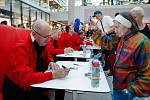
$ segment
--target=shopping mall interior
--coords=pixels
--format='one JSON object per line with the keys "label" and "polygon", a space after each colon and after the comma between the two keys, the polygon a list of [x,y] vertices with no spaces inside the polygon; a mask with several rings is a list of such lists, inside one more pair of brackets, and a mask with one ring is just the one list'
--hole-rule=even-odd
{"label": "shopping mall interior", "polygon": [[60,28],[60,27],[72,22],[75,18],[79,18],[84,22],[92,15],[95,10],[100,8],[104,13],[105,14],[113,17],[115,12],[124,11],[124,9],[125,7],[127,11],[128,10],[138,5],[142,6],[145,10],[146,13],[145,18],[146,20],[150,20],[149,19],[150,14],[146,12],[149,12],[149,1],[147,0],[0,0],[0,21],[1,21],[7,20],[9,26],[10,25],[17,26],[24,25],[24,27],[29,28],[31,28],[31,25],[34,20],[38,19],[42,19],[50,23],[51,27],[56,27]]}
{"label": "shopping mall interior", "polygon": [[[136,7],[140,7],[143,8],[144,12],[143,19],[144,24],[149,25],[150,27],[150,0],[0,0],[0,23],[8,26],[12,26],[16,28],[17,29],[26,29],[31,31],[36,34],[40,34],[37,37],[49,38],[49,36],[44,37],[37,31],[32,29],[34,28],[32,26],[34,22],[35,22],[39,19],[41,19],[48,23],[50,29],[60,30],[62,33],[66,29],[66,25],[75,25],[75,19],[79,19],[80,21],[81,26],[84,26],[84,31],[89,32],[88,37],[86,34],[82,39],[81,50],[83,50],[84,44],[84,42],[87,47],[87,45],[83,39],[86,39],[87,36],[91,44],[93,41],[95,39],[94,43],[100,45],[101,41],[97,39],[104,34],[98,35],[96,34],[95,37],[93,35],[89,36],[91,30],[92,31],[96,33],[97,31],[99,27],[93,28],[93,31],[90,26],[90,25],[94,25],[91,23],[93,22],[95,26],[99,20],[95,18],[95,14],[102,14],[111,17],[113,21],[112,22],[116,19],[113,19],[117,17],[115,15],[116,13],[125,12],[129,12],[132,8]],[[76,77],[81,74],[73,74],[76,80],[71,83],[76,85],[80,88],[78,89],[80,90],[76,89],[69,90],[69,85],[65,91],[65,99],[63,100],[112,100],[113,80],[113,75],[109,76],[108,73],[108,69],[105,73],[104,70],[101,77],[105,76],[104,77],[104,82],[103,82],[98,86],[103,90],[99,90],[95,88],[88,87],[90,91],[81,91],[85,87],[90,84],[93,82],[87,83],[84,80],[83,84],[81,79],[76,78]],[[148,61],[150,61],[149,57],[149,50],[148,45],[144,50],[138,49],[145,45],[144,44],[136,50],[134,51],[139,51],[143,53],[143,56],[142,54],[140,54],[135,57],[143,57],[144,60],[148,58]],[[2,27],[0,30],[0,41],[3,45],[3,47],[11,46],[11,43],[4,45],[3,40],[5,44],[5,37],[3,39],[3,31],[5,36],[5,31],[7,34],[10,32]],[[76,62],[72,64],[69,70],[73,72],[74,71],[75,72],[77,67],[81,67],[80,64],[83,66],[87,64],[78,63]],[[142,76],[148,76],[147,82],[149,83],[144,87],[149,86],[147,88],[148,93],[150,93],[150,87],[149,82],[150,77],[149,73],[143,75],[144,71],[141,75],[141,72],[139,78],[147,79],[146,78]],[[125,52],[122,57],[123,61],[126,57],[129,57],[125,55],[131,51],[127,49],[133,49],[135,45],[135,48],[139,42],[137,37],[136,44],[132,45],[133,47],[133,48],[130,48],[126,46]],[[54,100],[55,94],[53,89],[52,88],[50,96],[51,100]],[[106,88],[102,86],[102,88],[101,87],[102,84],[105,85],[103,86],[108,85],[108,91],[103,92]],[[80,77],[84,77],[87,76],[92,73],[83,73],[85,74]],[[148,99],[133,99],[136,100],[150,100],[149,94],[147,94],[149,97]],[[93,57],[94,53],[92,48],[92,50],[90,49],[92,53],[89,57]],[[147,52],[148,57],[144,56],[143,51]],[[1,64],[2,63],[3,65],[3,61],[1,61],[0,62],[0,70],[1,70],[1,66],[5,69]],[[148,66],[142,69],[142,70],[149,69],[149,64]],[[137,68],[141,68],[146,64],[150,62],[144,63],[142,62],[143,66]],[[101,30],[100,32],[104,31],[102,24],[101,25]],[[116,54],[118,48],[116,49],[112,52]],[[6,41],[10,42],[11,38],[6,39]],[[101,58],[101,60],[104,59],[102,54],[100,54]],[[139,64],[142,61],[138,59],[137,63]],[[66,48],[63,48],[63,53],[65,53]],[[3,77],[0,76],[0,82],[2,81]],[[0,48],[3,52],[7,50]],[[1,71],[0,72],[0,75],[5,73]],[[0,90],[1,90],[2,86],[1,82],[0,85]],[[2,95],[1,91],[0,92],[0,100],[1,100],[1,95]],[[66,81],[69,82],[65,84],[71,84],[70,81]],[[57,89],[64,89],[64,87],[61,87]],[[122,100],[129,100],[125,98],[123,99],[119,99]],[[98,52],[104,52],[98,49]],[[93,39],[92,42],[90,41],[91,37]],[[70,55],[64,54],[65,57]],[[4,62],[8,61],[7,57]],[[71,67],[73,67],[76,66],[75,70]],[[37,87],[40,85],[38,84],[34,86]],[[3,58],[1,58],[1,54],[0,53],[0,58],[3,60]],[[91,80],[91,77],[86,78]],[[46,84],[41,84],[46,87]],[[130,42],[128,42],[126,45],[130,44]],[[67,51],[68,49],[74,51],[68,47]],[[66,66],[70,64],[71,63],[67,63]],[[140,80],[141,84],[144,82]],[[114,59],[115,58],[110,59],[113,61]],[[125,73],[121,73],[122,76]],[[51,81],[54,83],[55,85],[55,81]],[[21,72],[20,76],[23,75]],[[144,86],[141,85],[142,89]],[[22,70],[21,68],[17,70]],[[130,73],[135,73],[134,71]],[[55,90],[55,86],[51,85],[53,86]],[[129,26],[131,26],[130,24],[129,22]],[[68,41],[64,42],[68,43]],[[119,52],[121,52],[121,48]],[[71,77],[67,77],[67,79],[69,78]],[[62,78],[60,82],[63,80]],[[77,82],[75,81],[77,80],[79,81]],[[130,62],[129,58],[128,61]],[[82,67],[81,70],[83,71]],[[64,86],[64,82],[63,85],[61,86]],[[4,53],[3,55],[5,57]],[[31,69],[26,69],[29,70]],[[75,86],[70,86],[73,87]],[[42,99],[37,99],[40,100]],[[113,99],[116,100],[118,99]]]}

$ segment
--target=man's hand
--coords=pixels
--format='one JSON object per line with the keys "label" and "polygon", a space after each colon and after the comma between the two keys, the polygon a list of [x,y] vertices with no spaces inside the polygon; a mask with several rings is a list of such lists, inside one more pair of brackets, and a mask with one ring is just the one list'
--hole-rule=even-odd
{"label": "man's hand", "polygon": [[69,47],[64,49],[64,53],[71,53],[75,50],[73,48]]}
{"label": "man's hand", "polygon": [[51,62],[50,62],[48,66],[48,70],[56,70],[60,69],[59,65],[57,63]]}
{"label": "man's hand", "polygon": [[53,77],[53,79],[63,78],[68,75],[68,74],[70,70],[70,69],[65,68],[65,69],[62,68],[57,70],[52,71]]}

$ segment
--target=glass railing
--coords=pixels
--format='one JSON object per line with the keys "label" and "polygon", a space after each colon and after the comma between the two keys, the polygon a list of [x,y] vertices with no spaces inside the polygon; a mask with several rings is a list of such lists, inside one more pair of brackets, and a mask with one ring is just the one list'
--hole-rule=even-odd
{"label": "glass railing", "polygon": [[140,4],[144,4],[147,3],[142,0],[133,0],[135,1],[131,0],[132,1],[126,0],[120,0],[116,2],[116,5],[127,5],[134,4],[132,5]]}
{"label": "glass railing", "polygon": [[45,8],[49,10],[50,9],[49,4],[45,3],[40,0],[20,0],[22,1],[30,3],[30,5],[35,4],[33,5],[39,6],[43,8]]}
{"label": "glass railing", "polygon": [[51,8],[51,12],[61,12],[68,11],[68,6],[62,6],[61,8],[57,9],[55,9]]}

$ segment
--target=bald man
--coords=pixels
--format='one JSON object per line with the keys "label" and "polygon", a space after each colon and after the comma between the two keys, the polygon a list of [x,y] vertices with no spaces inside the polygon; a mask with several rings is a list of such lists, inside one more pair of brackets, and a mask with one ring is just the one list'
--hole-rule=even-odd
{"label": "bald man", "polygon": [[53,32],[53,33],[47,46],[48,49],[50,53],[50,55],[54,57],[55,56],[58,54],[70,53],[74,51],[72,48],[68,47],[69,48],[59,49],[57,47],[57,42],[56,44],[57,41],[60,37],[62,33],[62,32],[57,29],[56,28]]}
{"label": "bald man", "polygon": [[[3,94],[3,100],[49,100],[48,95],[46,95],[48,92],[48,90],[43,89],[31,88],[30,85],[33,84],[39,83],[54,79],[61,78],[65,77],[69,73],[69,69],[65,69],[59,68],[57,64],[48,61],[52,60],[47,56],[47,48],[45,48],[48,42],[51,35],[51,31],[49,27],[48,23],[42,20],[38,20],[34,22],[32,26],[32,32],[26,36],[26,38],[22,40],[19,40],[12,48],[9,59],[9,62],[7,62],[11,65],[7,69],[6,75],[4,79]],[[50,68],[50,67],[56,70],[51,71]]]}
{"label": "bald man", "polygon": [[132,9],[131,8],[130,12],[132,16],[136,21],[139,29],[141,33],[142,33],[148,37],[150,40],[150,29],[147,24],[146,25],[143,21],[144,15],[144,9],[141,7],[136,7]]}

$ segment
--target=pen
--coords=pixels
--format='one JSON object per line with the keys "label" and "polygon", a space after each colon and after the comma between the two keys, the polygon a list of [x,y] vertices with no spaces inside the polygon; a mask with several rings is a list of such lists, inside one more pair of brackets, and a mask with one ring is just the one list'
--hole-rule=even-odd
{"label": "pen", "polygon": [[[77,70],[79,68],[75,67],[72,67],[68,68],[69,69]],[[63,64],[62,67],[62,68],[67,69],[67,67],[66,68]]]}
{"label": "pen", "polygon": [[62,67],[62,68],[66,69],[67,67],[66,68],[63,64]]}
{"label": "pen", "polygon": [[73,65],[79,66],[79,64],[74,63]]}

